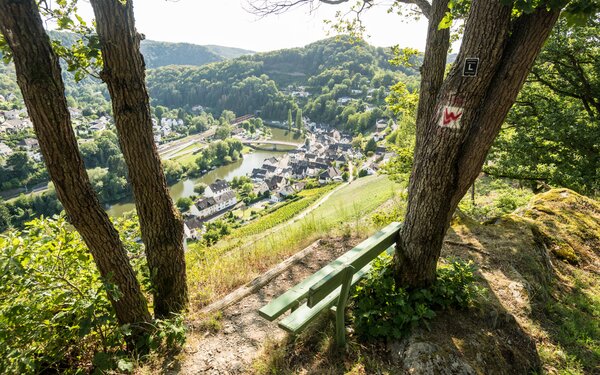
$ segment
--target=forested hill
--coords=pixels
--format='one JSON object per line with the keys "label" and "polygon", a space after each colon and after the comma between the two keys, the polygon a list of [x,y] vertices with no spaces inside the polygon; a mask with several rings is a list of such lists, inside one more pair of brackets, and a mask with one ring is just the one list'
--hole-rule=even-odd
{"label": "forested hill", "polygon": [[[148,68],[147,80],[153,106],[161,105],[170,108],[191,108],[200,106],[218,116],[224,110],[231,110],[238,114],[245,114],[260,111],[264,119],[284,121],[290,110],[294,113],[299,109],[314,121],[330,124],[354,133],[361,133],[373,127],[377,119],[387,117],[385,100],[393,84],[403,82],[411,93],[418,89],[420,61],[414,61],[411,66],[393,66],[388,62],[393,56],[390,48],[376,48],[362,41],[352,42],[347,38],[337,37],[319,41],[303,47],[239,56],[233,59],[227,59],[250,51],[212,45],[206,46],[148,41],[143,41],[142,48]],[[63,75],[70,106],[101,116],[111,111],[105,86],[90,76],[75,84],[72,75],[65,70]],[[11,64],[0,68],[0,95],[6,96],[13,94],[20,98]],[[76,42],[75,34],[52,32],[51,36],[67,45]]]}
{"label": "forested hill", "polygon": [[337,37],[319,41],[303,47],[256,54],[222,62],[198,67],[182,66],[167,66],[149,71],[148,84],[154,103],[171,107],[181,107],[201,105],[217,112],[224,109],[230,109],[237,113],[249,113],[260,110],[265,118],[284,119],[289,109],[303,108],[305,113],[314,120],[337,124],[346,124],[349,115],[366,112],[382,103],[391,85],[399,81],[408,82],[409,89],[417,87],[418,72],[415,68],[393,66],[388,62],[392,57],[391,49],[374,47],[364,42],[352,42],[346,38]]}
{"label": "forested hill", "polygon": [[[144,57],[147,68],[155,68],[168,65],[191,65],[198,66],[214,62],[217,62],[235,58],[245,55],[253,54],[254,51],[236,48],[214,45],[209,45],[205,46],[187,43],[177,43],[148,40],[141,41],[141,51]],[[71,45],[77,40],[78,36],[67,32],[51,31],[49,33],[52,39],[55,39],[66,45]]]}
{"label": "forested hill", "polygon": [[150,40],[144,40],[141,44],[141,51],[144,56],[146,64],[148,68],[155,68],[168,65],[203,65],[208,63],[221,61],[238,57],[245,55],[254,53],[253,51],[236,48],[212,45],[206,46],[184,43],[178,43],[162,42]]}

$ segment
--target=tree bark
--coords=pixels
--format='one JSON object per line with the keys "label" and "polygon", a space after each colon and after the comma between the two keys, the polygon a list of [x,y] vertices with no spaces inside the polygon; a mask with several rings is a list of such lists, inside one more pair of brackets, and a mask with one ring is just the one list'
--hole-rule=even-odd
{"label": "tree bark", "polygon": [[133,191],[153,287],[154,309],[156,317],[164,317],[183,311],[187,304],[187,289],[185,259],[183,241],[183,222],[170,197],[159,155],[153,138],[151,110],[145,80],[145,65],[139,49],[141,37],[135,29],[132,1],[106,0],[92,0],[104,63],[104,67],[101,76],[108,86],[121,148],[128,167],[128,175]]}
{"label": "tree bark", "polygon": [[118,297],[108,292],[108,297],[115,311],[119,324],[131,324],[134,332],[133,342],[148,329],[146,325],[151,319],[147,304],[119,236],[99,202],[90,182],[81,157],[73,130],[64,91],[58,59],[51,47],[49,38],[46,34],[35,0],[0,0],[0,31],[4,36],[12,52],[16,70],[17,80],[34,127],[49,175],[55,187],[58,198],[64,207],[70,221],[80,234],[87,245],[103,278],[118,287]]}
{"label": "tree bark", "polygon": [[[462,45],[454,65],[445,81],[439,85],[439,76],[444,70],[440,63],[441,55],[446,56],[448,48],[445,36],[437,27],[447,9],[448,0],[433,1],[427,45],[424,58],[419,107],[417,118],[417,139],[409,187],[407,212],[399,237],[394,265],[397,282],[408,287],[422,287],[430,285],[435,279],[437,262],[439,258],[444,237],[455,209],[480,172],[486,156],[535,59],[558,17],[560,10],[546,10],[545,4],[531,14],[521,16],[511,21],[511,6],[502,5],[501,0],[473,1],[466,23]],[[447,107],[460,108],[460,127],[454,128],[439,125]],[[479,67],[476,77],[466,77],[462,75],[465,58],[479,57]],[[429,60],[437,63],[426,64]]]}

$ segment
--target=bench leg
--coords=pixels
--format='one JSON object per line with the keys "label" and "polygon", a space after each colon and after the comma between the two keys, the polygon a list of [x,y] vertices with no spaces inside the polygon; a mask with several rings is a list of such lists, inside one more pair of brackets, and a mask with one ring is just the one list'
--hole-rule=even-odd
{"label": "bench leg", "polygon": [[339,347],[345,346],[346,342],[345,319],[345,309],[349,294],[350,291],[352,278],[354,274],[354,266],[349,265],[344,268],[344,275],[341,289],[336,310],[336,342]]}

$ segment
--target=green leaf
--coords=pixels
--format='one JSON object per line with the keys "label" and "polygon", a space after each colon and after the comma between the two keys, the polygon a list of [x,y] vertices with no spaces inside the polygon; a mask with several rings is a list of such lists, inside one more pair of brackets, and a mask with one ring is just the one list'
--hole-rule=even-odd
{"label": "green leaf", "polygon": [[108,370],[112,368],[113,366],[113,362],[112,357],[108,354],[103,352],[99,352],[94,355],[94,357],[92,361],[93,365],[99,370]]}
{"label": "green leaf", "polygon": [[450,12],[446,12],[444,17],[440,22],[438,26],[438,30],[442,30],[445,29],[450,28],[452,24],[453,18],[452,14]]}
{"label": "green leaf", "polygon": [[134,367],[134,363],[127,359],[123,358],[118,361],[117,367],[120,371],[127,372],[129,373],[133,371]]}

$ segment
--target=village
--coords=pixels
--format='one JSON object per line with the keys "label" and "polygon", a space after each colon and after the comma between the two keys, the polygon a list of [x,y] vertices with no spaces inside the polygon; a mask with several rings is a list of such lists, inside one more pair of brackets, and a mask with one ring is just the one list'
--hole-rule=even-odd
{"label": "village", "polygon": [[[16,134],[22,132],[32,131],[32,124],[27,115],[26,109],[13,109],[12,110],[0,111],[0,135],[7,135]],[[38,142],[31,134],[28,136],[21,137],[12,147],[0,138],[0,158],[5,158],[17,151],[22,151],[26,152],[29,158],[37,162],[41,162],[42,160],[39,150]]]}
{"label": "village", "polygon": [[[378,146],[366,156],[361,149],[352,145],[352,136],[326,125],[313,123],[308,118],[304,118],[306,129],[306,138],[304,144],[279,156],[265,159],[260,167],[254,169],[246,176],[236,177],[233,182],[219,179],[206,187],[202,196],[196,199],[184,215],[186,239],[196,240],[200,238],[205,229],[205,224],[218,219],[229,213],[229,218],[238,209],[251,207],[255,214],[259,208],[270,208],[270,213],[279,204],[294,197],[304,189],[331,184],[350,182],[355,178],[375,174],[380,167],[395,155],[382,146]],[[396,125],[389,126],[387,120],[381,119],[377,124],[375,133],[372,137],[376,141],[383,139],[385,132],[393,130]],[[243,129],[234,136],[244,142],[256,137],[250,138]],[[239,199],[244,195],[252,199]],[[238,181],[246,181],[243,185]],[[243,222],[244,217],[239,215]]]}
{"label": "village", "polygon": [[[285,122],[277,121],[265,122],[266,127],[250,131],[242,124],[255,115],[246,115],[234,120],[230,126],[230,137],[241,141],[247,153],[253,150],[270,150],[282,146],[285,151],[274,153],[244,176],[240,176],[229,181],[217,179],[208,184],[201,194],[192,196],[190,207],[180,208],[184,217],[186,239],[199,240],[206,231],[207,224],[227,216],[236,220],[236,225],[243,225],[259,217],[262,213],[274,211],[296,197],[303,190],[332,184],[349,183],[356,178],[375,174],[379,168],[394,155],[379,144],[387,135],[396,128],[396,124],[386,119],[377,120],[374,133],[366,138],[374,145],[370,150],[353,143],[352,135],[325,124],[317,124],[306,117],[302,117],[302,129],[289,129]],[[25,110],[14,109],[0,112],[0,160],[6,161],[14,153],[25,153],[29,159],[37,163],[42,162],[38,141],[33,136],[32,125]],[[168,160],[180,150],[197,147],[196,153],[215,139],[218,126],[212,126],[201,133],[188,136],[179,130],[186,125],[181,119],[164,117],[160,119],[153,119],[153,133],[163,159]],[[69,108],[80,144],[89,142],[104,131],[113,129],[113,119],[109,116],[83,116],[82,111],[74,108]],[[280,128],[298,135],[300,143],[292,144],[271,139],[270,129]],[[45,184],[40,183],[35,190],[45,189]],[[27,193],[27,188],[14,191]],[[204,108],[194,108],[196,113]]]}

